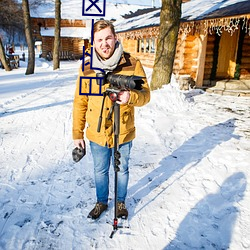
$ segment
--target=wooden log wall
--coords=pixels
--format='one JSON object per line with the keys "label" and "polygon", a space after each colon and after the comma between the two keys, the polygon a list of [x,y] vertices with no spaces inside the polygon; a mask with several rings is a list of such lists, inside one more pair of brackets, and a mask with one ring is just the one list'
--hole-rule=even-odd
{"label": "wooden log wall", "polygon": [[86,49],[87,47],[88,49],[89,41],[85,39],[85,40],[80,39],[76,38],[74,38],[73,41],[73,50],[72,50],[74,55],[76,59],[81,59],[79,58],[83,57],[83,47],[84,45]]}
{"label": "wooden log wall", "polygon": [[242,48],[242,56],[240,68],[240,79],[250,79],[250,37],[249,35],[245,35]]}
{"label": "wooden log wall", "polygon": [[73,52],[73,40],[70,38],[61,38],[60,51],[66,51]]}
{"label": "wooden log wall", "polygon": [[152,53],[144,51],[139,51],[140,42],[144,42],[146,38],[143,38],[138,40],[132,39],[120,39],[121,42],[123,46],[124,51],[131,53],[131,55],[140,60],[142,64],[146,67],[152,68],[154,64],[155,57],[155,53]]}
{"label": "wooden log wall", "polygon": [[175,57],[173,68],[173,73],[177,75],[178,75],[180,70],[183,68],[183,64],[184,60],[182,51],[184,50],[185,42],[185,36],[181,35],[179,35],[177,41]]}
{"label": "wooden log wall", "polygon": [[136,53],[137,41],[138,40],[134,40],[128,39],[130,40],[123,39],[125,40],[121,40],[123,47],[124,51],[128,52],[132,54],[135,54]]}
{"label": "wooden log wall", "polygon": [[[197,67],[197,59],[199,51],[198,42],[198,37],[194,35],[190,35],[184,36],[183,34],[179,34],[177,42],[177,46],[173,69],[173,73],[179,75],[187,75],[187,74],[191,76],[191,78],[196,79]],[[138,39],[130,39],[125,36],[118,36],[123,46],[124,50],[130,53],[141,61],[144,66],[151,68],[154,66],[155,55],[157,42],[157,38],[154,38],[144,33],[143,37],[135,37]],[[155,51],[149,51],[144,49],[140,49],[142,43],[144,48],[146,48],[146,44],[151,42],[153,38],[155,41]]]}
{"label": "wooden log wall", "polygon": [[144,54],[136,53],[134,56],[139,59],[144,66],[149,68],[153,68],[154,64],[155,56],[155,54],[152,54],[148,53]]}
{"label": "wooden log wall", "polygon": [[196,78],[197,66],[197,61],[199,50],[198,42],[197,39],[198,39],[197,36],[193,35],[189,35],[191,36],[187,36],[185,43],[184,58],[184,63],[182,71],[181,70],[180,74],[186,74],[190,75],[191,78],[194,79]]}
{"label": "wooden log wall", "polygon": [[197,42],[198,37],[194,35],[186,35],[188,36],[179,35],[178,37],[176,51],[173,70],[173,73],[177,75],[177,76],[182,75],[189,75],[192,79],[196,79],[197,69],[197,60],[199,51],[198,40]]}
{"label": "wooden log wall", "polygon": [[[55,22],[54,18],[31,18],[32,25],[34,29],[39,29],[39,26],[44,28],[53,27],[55,26]],[[61,19],[61,27],[86,27],[86,21],[84,20],[75,20],[65,19]]]}
{"label": "wooden log wall", "polygon": [[[88,44],[88,40],[84,40],[76,38],[61,38],[60,52],[61,51],[68,51],[73,54],[76,59],[80,59],[83,55],[83,47],[84,45],[87,49]],[[54,37],[42,37],[42,57],[45,59],[48,53],[49,52],[53,52]]]}
{"label": "wooden log wall", "polygon": [[54,39],[53,37],[42,37],[42,57],[45,58],[46,58],[46,57],[48,53],[48,52],[52,52],[53,51],[53,47]]}

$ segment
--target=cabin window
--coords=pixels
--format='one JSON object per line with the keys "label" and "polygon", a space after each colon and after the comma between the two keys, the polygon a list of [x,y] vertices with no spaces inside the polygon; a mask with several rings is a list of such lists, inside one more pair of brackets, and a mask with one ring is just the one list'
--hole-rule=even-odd
{"label": "cabin window", "polygon": [[137,52],[140,53],[155,53],[155,38],[141,38],[143,39],[138,39],[137,42]]}

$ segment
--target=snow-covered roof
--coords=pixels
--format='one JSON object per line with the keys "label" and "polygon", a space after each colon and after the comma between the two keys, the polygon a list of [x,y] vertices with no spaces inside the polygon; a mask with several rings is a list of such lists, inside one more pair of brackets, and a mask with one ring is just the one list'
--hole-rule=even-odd
{"label": "snow-covered roof", "polygon": [[[61,18],[64,19],[78,20],[85,19],[90,19],[93,17],[86,16],[82,16],[82,0],[61,0]],[[134,12],[139,9],[148,8],[151,6],[147,6],[135,4],[117,4],[106,2],[106,12],[105,19],[110,19],[108,20],[114,19],[118,20],[117,19],[121,18],[122,15],[128,14]],[[31,17],[48,18],[54,18],[55,16],[55,4],[51,1],[47,0],[47,2],[43,4],[36,9],[30,9]],[[89,12],[91,15],[91,10],[93,9],[93,12],[95,8],[91,8],[90,8]],[[102,4],[101,2],[97,2],[96,5],[98,5]]]}
{"label": "snow-covered roof", "polygon": [[[232,16],[246,14],[250,14],[250,0],[192,0],[182,4],[182,13],[181,20],[185,22],[186,21],[191,21],[198,20],[215,18],[228,16]],[[159,8],[145,14],[134,16],[130,18],[125,19],[121,19],[115,22],[115,27],[117,32],[127,31],[130,30],[153,26],[158,26],[160,23],[160,8]]]}
{"label": "snow-covered roof", "polygon": [[186,3],[182,5],[182,20],[187,21],[199,20],[220,17],[231,16],[245,14],[250,13],[250,1],[248,0],[190,0],[192,1]]}
{"label": "snow-covered roof", "polygon": [[125,19],[121,19],[117,21],[114,23],[116,32],[120,32],[129,30],[138,29],[138,28],[154,26],[159,25],[160,21],[160,9],[156,9],[155,11],[141,15],[136,16],[132,18]]}
{"label": "snow-covered roof", "polygon": [[[61,27],[61,37],[75,37],[85,39],[89,39],[91,36],[91,28],[77,27]],[[56,30],[52,27],[48,28],[41,28],[41,30],[40,31],[42,36],[54,36],[54,30]]]}

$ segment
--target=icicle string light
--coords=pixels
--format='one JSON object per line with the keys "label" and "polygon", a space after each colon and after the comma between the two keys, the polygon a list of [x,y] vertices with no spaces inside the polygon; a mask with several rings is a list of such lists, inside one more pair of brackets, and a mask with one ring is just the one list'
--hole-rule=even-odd
{"label": "icicle string light", "polygon": [[189,22],[181,23],[180,26],[179,33],[183,33],[186,35],[190,33],[191,32],[195,33],[199,33],[203,32],[204,35],[211,34],[214,32],[218,35],[220,36],[224,30],[229,33],[230,33],[231,37],[233,35],[235,31],[239,29],[240,21],[240,20],[244,20],[243,21],[242,29],[245,29],[245,31],[249,36],[250,34],[250,20],[249,16],[244,16],[242,17],[221,18],[215,19],[205,20],[198,22]]}
{"label": "icicle string light", "polygon": [[123,32],[117,34],[118,36],[118,38],[131,39],[133,40],[145,38],[158,38],[159,34],[159,27],[157,26],[153,26],[155,27],[144,28]]}
{"label": "icicle string light", "polygon": [[[196,33],[203,33],[205,36],[214,32],[220,36],[224,31],[229,32],[232,36],[235,31],[239,29],[240,21],[242,19],[242,28],[250,37],[250,16],[248,15],[246,16],[226,18],[221,18],[205,20],[197,21],[185,22],[181,22],[179,30],[179,34],[184,34],[185,36],[191,33],[195,34]],[[152,27],[142,28],[136,30],[132,30],[124,32],[118,33],[118,38],[130,39],[137,40],[135,39],[150,38],[158,38],[159,34],[159,26]]]}

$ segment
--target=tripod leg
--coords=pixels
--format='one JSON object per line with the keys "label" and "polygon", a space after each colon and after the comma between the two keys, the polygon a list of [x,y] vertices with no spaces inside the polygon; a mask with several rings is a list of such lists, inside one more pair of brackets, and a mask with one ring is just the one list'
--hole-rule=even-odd
{"label": "tripod leg", "polygon": [[107,95],[105,91],[103,94],[103,99],[101,109],[98,123],[97,132],[99,133],[101,128],[102,118],[103,111],[105,99]]}
{"label": "tripod leg", "polygon": [[115,197],[114,216],[113,230],[110,236],[111,239],[113,235],[118,228],[117,209],[118,209],[117,204],[118,185],[118,172],[120,171],[119,167],[120,163],[119,143],[120,117],[120,105],[116,103],[114,103],[114,169],[115,173],[114,188]]}

